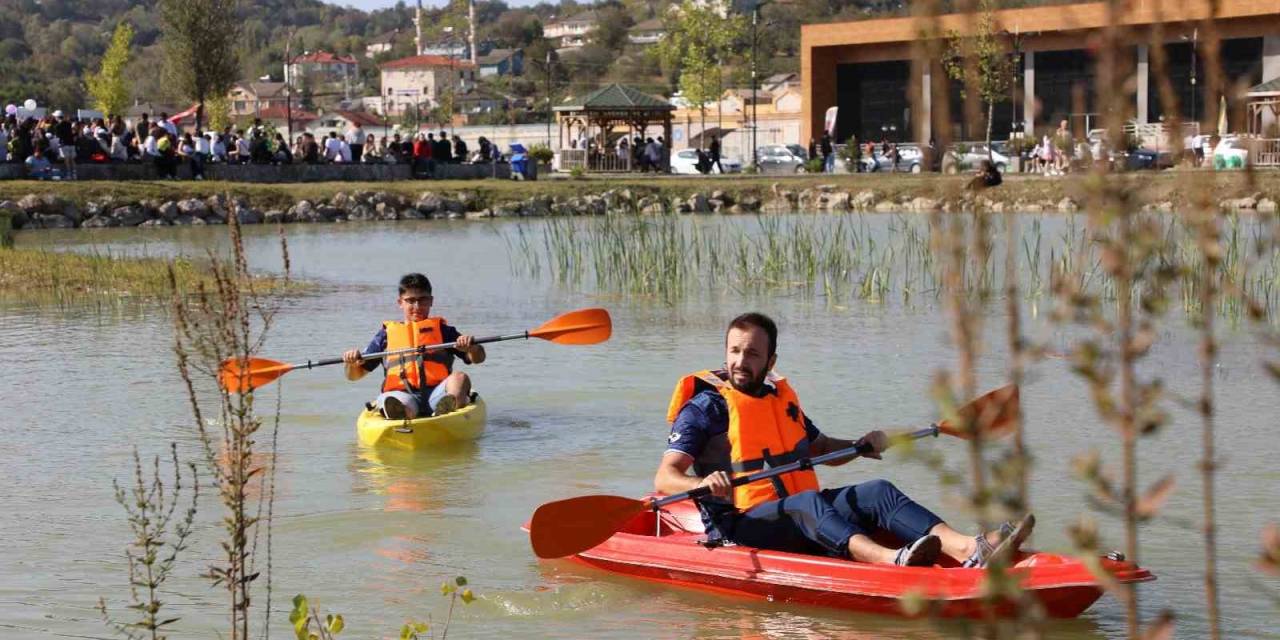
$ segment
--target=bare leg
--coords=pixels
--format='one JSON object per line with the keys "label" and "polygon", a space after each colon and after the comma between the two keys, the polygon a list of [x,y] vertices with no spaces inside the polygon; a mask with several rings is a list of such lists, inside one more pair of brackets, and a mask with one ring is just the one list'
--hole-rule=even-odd
{"label": "bare leg", "polygon": [[456,402],[456,408],[463,408],[469,404],[471,389],[471,382],[468,375],[462,372],[454,372],[445,380],[446,391],[449,395],[453,396]]}
{"label": "bare leg", "polygon": [[885,564],[893,564],[896,555],[898,550],[884,547],[873,541],[870,537],[860,534],[855,534],[848,541],[848,553],[852,560],[863,562]]}
{"label": "bare leg", "polygon": [[[942,552],[962,563],[971,557],[976,550],[977,542],[974,536],[969,535],[958,532],[945,523],[938,523],[928,533],[938,536],[942,543]],[[1000,535],[998,531],[985,533],[989,544],[993,547],[1000,543]]]}

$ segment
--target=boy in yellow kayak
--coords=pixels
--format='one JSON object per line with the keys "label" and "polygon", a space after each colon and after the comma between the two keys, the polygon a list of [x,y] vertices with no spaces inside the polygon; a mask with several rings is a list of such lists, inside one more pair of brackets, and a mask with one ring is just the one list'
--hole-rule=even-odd
{"label": "boy in yellow kayak", "polygon": [[[422,273],[410,273],[400,278],[397,303],[403,313],[403,321],[386,321],[364,350],[351,349],[343,353],[347,380],[359,380],[379,366],[384,367],[384,381],[375,405],[387,419],[401,420],[432,415],[441,415],[466,406],[470,402],[471,382],[467,373],[452,371],[456,356],[468,364],[481,364],[487,355],[483,346],[474,344],[474,336],[462,334],[442,318],[430,316],[433,299],[431,282]],[[427,351],[420,356],[365,359],[363,355],[456,341],[456,348]]]}

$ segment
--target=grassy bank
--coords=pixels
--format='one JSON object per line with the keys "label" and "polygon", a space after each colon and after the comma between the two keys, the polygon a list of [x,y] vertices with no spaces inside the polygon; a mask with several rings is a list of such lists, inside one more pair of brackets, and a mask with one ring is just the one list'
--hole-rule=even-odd
{"label": "grassy bank", "polygon": [[[171,260],[166,259],[23,249],[0,249],[0,296],[35,301],[72,302],[85,299],[128,298],[143,300],[166,300],[171,291],[169,269],[171,264],[180,290],[192,291],[199,287],[214,288],[214,278],[206,265],[183,259]],[[292,292],[304,290],[307,285],[271,276],[254,277],[254,287],[264,291]]]}
{"label": "grassy bank", "polygon": [[[630,175],[593,177],[577,180],[560,178],[529,182],[491,180],[461,181],[332,182],[283,184],[257,184],[226,182],[109,182],[105,181],[59,182],[8,181],[0,183],[0,200],[17,200],[28,194],[53,193],[81,204],[110,196],[119,201],[168,200],[224,194],[243,197],[258,208],[286,208],[301,199],[325,200],[340,192],[379,191],[414,196],[426,190],[441,193],[475,193],[485,205],[528,199],[535,196],[570,197],[624,187],[642,195],[685,196],[722,189],[734,197],[753,195],[767,200],[776,188],[795,191],[827,184],[854,193],[872,189],[882,200],[922,197],[943,198],[956,193],[970,178],[966,176],[891,174],[865,174],[832,176],[753,176],[695,177]],[[1012,175],[1000,186],[983,194],[999,203],[1058,201],[1067,196],[1080,201],[1085,190],[1081,179]],[[1135,173],[1120,177],[1142,193],[1141,201],[1155,203],[1170,201],[1176,206],[1187,201],[1185,171]],[[1220,198],[1245,197],[1259,192],[1280,200],[1280,172],[1257,172],[1250,175],[1239,173],[1196,174],[1211,179]]]}

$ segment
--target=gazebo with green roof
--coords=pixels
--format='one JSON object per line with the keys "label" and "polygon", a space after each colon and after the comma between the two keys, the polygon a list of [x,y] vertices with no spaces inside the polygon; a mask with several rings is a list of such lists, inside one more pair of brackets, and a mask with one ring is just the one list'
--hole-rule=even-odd
{"label": "gazebo with green roof", "polygon": [[[635,88],[614,83],[595,90],[580,98],[573,98],[555,108],[559,132],[560,166],[561,170],[571,170],[576,167],[598,172],[629,171],[634,168],[633,138],[638,137],[646,141],[649,137],[661,142],[661,171],[667,171],[670,165],[670,142],[672,130],[672,112],[676,109],[667,100],[647,94]],[[649,129],[661,125],[660,138],[649,135]],[[623,138],[627,139],[627,153],[620,153],[620,145]]]}
{"label": "gazebo with green roof", "polygon": [[1250,88],[1246,93],[1247,105],[1247,131],[1254,139],[1250,141],[1251,146],[1250,161],[1254,166],[1280,166],[1280,78],[1275,78]]}

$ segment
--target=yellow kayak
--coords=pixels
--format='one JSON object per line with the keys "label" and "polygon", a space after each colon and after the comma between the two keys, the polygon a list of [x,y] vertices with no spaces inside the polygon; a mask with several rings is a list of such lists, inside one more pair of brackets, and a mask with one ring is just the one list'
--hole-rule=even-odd
{"label": "yellow kayak", "polygon": [[444,415],[406,420],[387,420],[376,410],[364,410],[356,421],[358,439],[361,445],[398,448],[410,450],[448,443],[475,440],[484,432],[486,418],[486,407],[482,398],[475,394],[473,401],[465,407]]}

